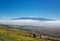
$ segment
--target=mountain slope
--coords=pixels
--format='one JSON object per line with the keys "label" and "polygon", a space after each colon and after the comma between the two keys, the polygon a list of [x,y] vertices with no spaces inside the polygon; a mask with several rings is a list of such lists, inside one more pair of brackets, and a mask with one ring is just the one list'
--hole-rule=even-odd
{"label": "mountain slope", "polygon": [[52,21],[54,20],[45,18],[35,17],[22,17],[20,18],[15,18],[12,20],[16,20],[25,19],[23,20],[27,19],[34,20],[45,21]]}
{"label": "mountain slope", "polygon": [[[37,37],[35,38],[31,37],[32,33],[27,31],[14,29],[9,28],[2,26],[0,26],[0,41],[58,41],[60,40],[55,40],[55,38],[52,38],[45,36],[42,35],[42,38],[39,38],[40,36],[36,34]],[[45,38],[44,39],[44,37],[45,37]],[[49,38],[49,39],[48,40],[48,38]],[[60,38],[59,37],[59,39],[60,39]]]}
{"label": "mountain slope", "polygon": [[[27,37],[29,32],[18,30],[16,30],[4,27],[0,27],[0,41],[40,41],[31,37]],[[26,37],[26,35],[27,35],[27,36]]]}

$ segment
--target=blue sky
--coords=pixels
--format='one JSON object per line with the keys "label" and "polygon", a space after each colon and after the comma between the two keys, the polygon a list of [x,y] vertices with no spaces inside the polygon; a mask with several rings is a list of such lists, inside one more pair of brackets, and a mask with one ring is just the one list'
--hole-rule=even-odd
{"label": "blue sky", "polygon": [[56,20],[60,20],[60,0],[0,0],[0,19],[4,17],[9,18],[21,17],[26,16],[33,16],[47,18]]}

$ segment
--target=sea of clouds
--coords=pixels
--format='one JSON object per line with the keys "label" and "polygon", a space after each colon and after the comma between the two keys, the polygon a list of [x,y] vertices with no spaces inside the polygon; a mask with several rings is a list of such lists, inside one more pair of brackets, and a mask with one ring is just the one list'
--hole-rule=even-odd
{"label": "sea of clouds", "polygon": [[22,19],[20,20],[0,20],[0,24],[13,25],[28,25],[35,26],[39,26],[52,27],[60,27],[60,21],[41,21],[35,20],[25,19],[27,20]]}

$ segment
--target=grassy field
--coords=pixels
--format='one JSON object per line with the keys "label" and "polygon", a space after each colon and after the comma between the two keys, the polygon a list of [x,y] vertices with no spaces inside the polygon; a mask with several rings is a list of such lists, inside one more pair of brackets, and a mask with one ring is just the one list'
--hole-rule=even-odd
{"label": "grassy field", "polygon": [[[59,41],[57,40],[46,39],[44,38],[42,39],[38,38],[40,36],[37,36],[37,38],[34,38],[32,37],[32,33],[27,31],[19,30],[9,28],[5,27],[2,27],[1,25],[0,30],[0,41]],[[45,36],[44,36],[43,37],[47,37]]]}

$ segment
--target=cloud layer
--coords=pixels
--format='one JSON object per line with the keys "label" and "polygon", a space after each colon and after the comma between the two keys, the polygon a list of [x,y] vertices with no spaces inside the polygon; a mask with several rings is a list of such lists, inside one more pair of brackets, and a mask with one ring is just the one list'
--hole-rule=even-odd
{"label": "cloud layer", "polygon": [[13,25],[30,25],[35,26],[39,26],[52,27],[60,27],[60,21],[41,21],[35,20],[31,20],[27,19],[29,20],[25,20],[21,19],[23,20],[0,20],[0,24]]}

